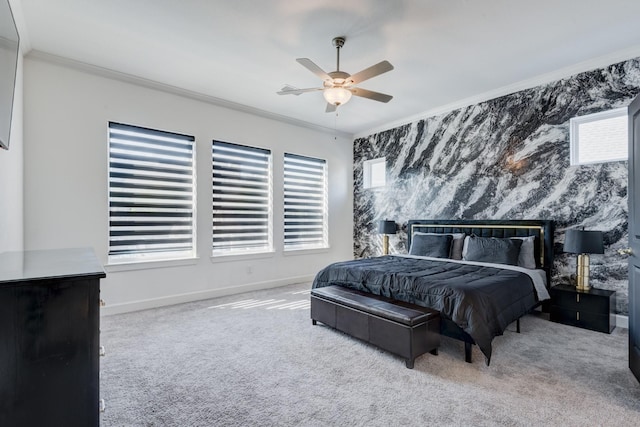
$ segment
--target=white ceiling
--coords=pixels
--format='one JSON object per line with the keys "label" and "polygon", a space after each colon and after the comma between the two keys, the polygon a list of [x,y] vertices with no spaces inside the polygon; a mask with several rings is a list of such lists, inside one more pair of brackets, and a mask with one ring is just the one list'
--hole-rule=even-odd
{"label": "white ceiling", "polygon": [[[539,83],[556,71],[573,72],[640,55],[640,0],[337,0],[10,0],[21,17],[24,41],[28,48],[155,81],[326,128],[357,135],[473,98],[504,93],[529,81]],[[327,71],[335,70],[335,50],[330,41],[337,35],[348,39],[341,53],[341,69],[352,74],[385,59],[395,65],[395,70],[362,83],[361,87],[394,95],[394,99],[387,104],[355,97],[338,110],[339,115],[324,113],[325,104],[321,92],[282,96],[275,93],[286,84],[301,88],[320,86],[321,80],[294,60],[306,56]]]}

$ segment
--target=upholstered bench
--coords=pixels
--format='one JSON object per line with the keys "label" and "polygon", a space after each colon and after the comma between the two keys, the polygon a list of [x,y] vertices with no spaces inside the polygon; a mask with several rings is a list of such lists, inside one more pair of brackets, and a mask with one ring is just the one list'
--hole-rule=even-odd
{"label": "upholstered bench", "polygon": [[311,318],[314,325],[317,321],[404,358],[407,368],[413,369],[415,358],[427,352],[437,355],[440,339],[440,316],[438,311],[420,306],[339,286],[330,286],[311,289]]}

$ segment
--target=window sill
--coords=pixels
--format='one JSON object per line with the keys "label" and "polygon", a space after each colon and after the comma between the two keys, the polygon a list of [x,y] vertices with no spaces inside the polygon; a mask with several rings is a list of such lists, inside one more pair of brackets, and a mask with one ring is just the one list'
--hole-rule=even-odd
{"label": "window sill", "polygon": [[330,247],[325,247],[323,248],[318,248],[300,249],[296,249],[284,250],[283,253],[284,256],[289,256],[306,255],[320,253],[327,253],[330,251]]}
{"label": "window sill", "polygon": [[225,262],[229,262],[240,261],[250,259],[260,259],[271,258],[275,255],[275,251],[271,250],[273,251],[262,252],[244,253],[246,254],[240,253],[218,254],[209,256],[212,263]]}
{"label": "window sill", "polygon": [[606,163],[627,162],[629,158],[620,158],[618,159],[599,160],[589,161],[585,161],[573,163],[570,164],[570,167],[589,166],[593,166],[602,164]]}
{"label": "window sill", "polygon": [[176,267],[194,265],[198,263],[200,257],[189,257],[191,258],[175,259],[151,260],[121,262],[104,265],[107,273],[138,270],[153,269],[171,267]]}

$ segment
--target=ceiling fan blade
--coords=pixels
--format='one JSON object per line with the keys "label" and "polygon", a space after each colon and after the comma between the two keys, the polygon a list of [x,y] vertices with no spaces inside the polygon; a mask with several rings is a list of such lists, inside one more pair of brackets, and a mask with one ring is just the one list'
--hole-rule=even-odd
{"label": "ceiling fan blade", "polygon": [[332,103],[327,103],[325,112],[328,113],[335,112],[337,109],[337,105],[331,104]]}
{"label": "ceiling fan blade", "polygon": [[379,75],[385,73],[394,69],[392,64],[385,60],[350,76],[348,80],[351,84],[358,84],[364,81]]}
{"label": "ceiling fan blade", "polygon": [[296,61],[306,68],[319,77],[323,80],[332,80],[330,76],[323,70],[311,60],[307,58],[297,58]]}
{"label": "ceiling fan blade", "polygon": [[393,96],[377,92],[359,88],[349,88],[353,95],[374,100],[377,101],[386,103],[390,101],[393,97]]}
{"label": "ceiling fan blade", "polygon": [[287,94],[299,95],[303,93],[323,90],[323,88],[314,88],[298,89],[290,86],[286,86],[276,93],[279,95],[289,95]]}

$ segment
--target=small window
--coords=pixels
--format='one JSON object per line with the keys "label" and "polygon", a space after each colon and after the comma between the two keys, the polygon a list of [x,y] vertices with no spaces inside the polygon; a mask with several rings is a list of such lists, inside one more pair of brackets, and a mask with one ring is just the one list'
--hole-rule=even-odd
{"label": "small window", "polygon": [[212,141],[213,180],[213,256],[268,252],[272,250],[272,189],[271,150],[219,141]]}
{"label": "small window", "polygon": [[195,257],[194,212],[194,137],[123,124],[109,122],[109,263],[123,263]]}
{"label": "small window", "polygon": [[571,118],[570,126],[571,165],[577,165],[608,162],[627,160],[628,156],[628,132],[627,107]]}
{"label": "small window", "polygon": [[385,157],[364,161],[363,166],[363,186],[365,189],[372,188],[381,187],[385,186],[386,182],[386,168]]}
{"label": "small window", "polygon": [[284,250],[292,250],[322,248],[328,248],[327,173],[327,167],[326,160],[285,153],[284,158]]}

